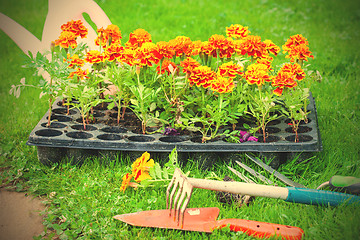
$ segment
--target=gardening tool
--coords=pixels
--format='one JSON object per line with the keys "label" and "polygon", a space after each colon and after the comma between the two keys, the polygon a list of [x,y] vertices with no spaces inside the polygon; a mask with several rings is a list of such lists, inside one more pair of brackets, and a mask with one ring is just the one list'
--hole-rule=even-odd
{"label": "gardening tool", "polygon": [[[288,202],[300,203],[318,205],[327,205],[336,206],[340,204],[356,204],[360,205],[360,197],[349,194],[320,190],[290,187],[282,187],[265,185],[248,183],[211,180],[188,178],[182,174],[180,169],[175,169],[173,177],[167,189],[167,201],[166,205],[170,210],[171,215],[173,204],[173,198],[174,200],[175,217],[179,223],[179,221],[184,222],[184,214],[191,197],[193,187],[198,188],[232,193],[246,195],[282,199]],[[177,192],[175,198],[174,197],[176,190]]]}
{"label": "gardening tool", "polygon": [[[114,216],[115,219],[119,220],[131,225],[146,227],[166,228],[191,231],[198,231],[211,233],[214,229],[220,229],[229,226],[230,230],[235,232],[240,231],[252,236],[261,238],[265,237],[280,236],[284,239],[301,239],[303,232],[301,228],[290,226],[249,220],[237,219],[228,219],[216,220],[219,214],[220,209],[215,207],[207,208],[192,208],[186,209],[192,193],[193,187],[188,180],[182,173],[180,169],[176,168],[174,172],[174,176],[171,181],[167,189],[166,210],[152,210]],[[175,200],[174,198],[175,192],[176,193]]]}
{"label": "gardening tool", "polygon": [[345,176],[333,175],[329,181],[323,183],[316,188],[319,189],[328,186],[339,191],[344,191],[353,194],[359,195],[360,193],[360,178],[353,177],[349,176]]}
{"label": "gardening tool", "polygon": [[301,239],[304,231],[300,228],[291,226],[276,224],[240,219],[228,219],[216,220],[219,214],[219,208],[215,207],[211,207],[209,208],[189,208],[184,211],[184,219],[183,224],[179,224],[174,219],[172,215],[169,215],[169,210],[152,210],[126,214],[114,216],[115,219],[119,220],[131,225],[143,227],[151,227],[182,230],[191,231],[197,231],[210,233],[214,230],[223,228],[229,226],[231,230],[236,232],[239,231],[244,232],[251,236],[263,238],[264,237],[269,237],[279,235],[284,239]]}
{"label": "gardening tool", "polygon": [[[320,189],[328,186],[337,191],[344,191],[348,193],[353,194],[360,195],[360,178],[353,177],[349,176],[343,176],[335,175],[328,181],[323,183],[316,188]],[[263,168],[283,182],[288,185],[293,187],[306,188],[305,186],[299,183],[293,181],[288,178],[282,174],[272,168],[268,165],[261,161],[247,154],[244,154],[252,161]],[[243,163],[237,161],[235,162],[246,170],[247,170],[255,176],[259,174],[250,168],[253,172],[249,171],[249,167],[245,168]],[[242,178],[241,176],[238,177]]]}
{"label": "gardening tool", "polygon": [[263,168],[271,174],[272,174],[280,180],[289,186],[300,188],[307,188],[303,185],[298,183],[291,180],[268,165],[261,161],[247,154],[245,154],[248,158],[258,165]]}

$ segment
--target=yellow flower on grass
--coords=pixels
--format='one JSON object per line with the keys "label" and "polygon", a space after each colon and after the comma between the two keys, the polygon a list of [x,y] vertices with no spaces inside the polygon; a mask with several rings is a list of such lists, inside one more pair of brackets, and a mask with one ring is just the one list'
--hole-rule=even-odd
{"label": "yellow flower on grass", "polygon": [[155,165],[154,160],[152,159],[150,159],[150,154],[147,152],[146,152],[142,154],[142,156],[137,159],[132,165],[132,175],[134,176],[134,180],[138,182],[140,182],[145,179],[151,179],[150,175],[148,173],[149,169]]}

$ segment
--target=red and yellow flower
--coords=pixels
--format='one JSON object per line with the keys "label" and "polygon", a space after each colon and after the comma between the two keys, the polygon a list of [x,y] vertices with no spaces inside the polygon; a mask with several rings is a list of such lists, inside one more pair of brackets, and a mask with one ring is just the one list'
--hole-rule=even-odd
{"label": "red and yellow flower", "polygon": [[199,87],[201,86],[205,88],[211,87],[210,86],[212,81],[216,78],[216,74],[210,67],[206,66],[198,66],[193,69],[188,79],[190,83],[190,86],[193,86],[195,84]]}
{"label": "red and yellow flower", "polygon": [[110,24],[106,29],[102,28],[101,28],[97,30],[98,34],[97,38],[95,40],[95,44],[99,46],[105,47],[110,45],[114,43],[121,43],[122,35],[121,37],[121,32],[118,26],[116,25]]}
{"label": "red and yellow flower", "polygon": [[226,35],[229,37],[236,38],[234,39],[239,39],[247,37],[250,32],[248,29],[248,27],[245,27],[241,25],[237,24],[233,24],[229,27],[226,27]]}
{"label": "red and yellow flower", "polygon": [[232,92],[235,86],[232,78],[220,76],[221,75],[217,75],[217,76],[211,83],[211,89],[216,92],[221,93],[227,93]]}
{"label": "red and yellow flower", "polygon": [[241,75],[243,74],[242,69],[243,71],[243,67],[237,65],[231,61],[229,62],[223,63],[223,64],[219,66],[218,70],[218,74],[223,77],[227,77],[231,79],[234,79],[237,75]]}
{"label": "red and yellow flower", "polygon": [[113,42],[104,52],[104,57],[107,61],[112,62],[116,59],[120,57],[124,50],[124,47],[122,46],[117,42]]}
{"label": "red and yellow flower", "polygon": [[136,29],[136,30],[131,33],[130,32],[128,43],[127,41],[125,45],[129,48],[134,49],[143,46],[141,45],[147,42],[152,42],[151,37],[151,36],[146,30],[142,29]]}
{"label": "red and yellow flower", "polygon": [[187,57],[186,59],[180,62],[180,65],[183,69],[183,73],[185,73],[189,76],[193,70],[195,68],[200,66],[200,62],[199,64],[197,61],[190,57]]}
{"label": "red and yellow flower", "polygon": [[68,53],[67,60],[69,64],[68,68],[82,67],[84,64],[84,60],[80,58],[79,57],[77,54],[74,54],[74,55],[70,57]]}
{"label": "red and yellow flower", "polygon": [[103,62],[104,60],[104,55],[98,51],[96,50],[92,50],[88,52],[87,53],[85,59],[85,61],[92,64],[97,63]]}
{"label": "red and yellow flower", "polygon": [[169,44],[171,48],[175,51],[175,56],[178,57],[185,56],[189,57],[192,56],[192,50],[193,44],[190,38],[185,36],[177,36],[176,38],[169,41]]}
{"label": "red and yellow flower", "polygon": [[284,53],[288,53],[287,57],[285,58],[290,58],[290,62],[301,61],[308,61],[308,58],[314,58],[314,56],[310,54],[313,53],[309,50],[308,43],[307,39],[300,34],[298,34],[290,37],[284,45],[282,46]]}
{"label": "red and yellow flower", "polygon": [[149,169],[155,165],[154,160],[152,159],[150,159],[150,154],[147,152],[146,152],[142,154],[142,156],[137,159],[132,165],[132,175],[134,176],[134,180],[137,182],[140,182],[146,179],[151,179],[151,177],[149,174]]}
{"label": "red and yellow flower", "polygon": [[241,40],[235,41],[235,50],[238,54],[252,56],[255,58],[260,58],[264,56],[264,55],[268,55],[266,48],[266,44],[265,43],[261,41],[261,36],[256,36],[250,35]]}
{"label": "red and yellow flower", "polygon": [[280,51],[280,47],[279,47],[272,42],[272,41],[267,39],[267,40],[264,41],[265,47],[265,48],[268,52],[273,54],[273,55],[277,56]]}
{"label": "red and yellow flower", "polygon": [[134,62],[134,55],[135,51],[133,49],[127,48],[125,47],[123,50],[122,54],[116,59],[120,62],[121,62],[125,63],[131,66],[133,66]]}
{"label": "red and yellow flower", "polygon": [[88,79],[89,78],[88,75],[88,70],[82,70],[81,68],[77,68],[77,70],[70,73],[68,78],[74,78],[72,77],[77,76],[78,81],[79,80],[82,80],[86,78]]}
{"label": "red and yellow flower", "polygon": [[254,63],[248,66],[247,71],[246,71],[244,76],[246,80],[249,84],[255,84],[259,86],[263,85],[266,82],[271,82],[271,78],[268,73],[268,69],[267,65],[259,63]]}
{"label": "red and yellow flower", "polygon": [[74,34],[76,38],[77,37],[80,36],[81,38],[85,38],[87,36],[88,32],[87,28],[84,26],[81,20],[75,20],[77,21],[72,20],[61,26],[61,30],[65,32],[70,32]]}
{"label": "red and yellow flower", "polygon": [[161,58],[165,58],[169,59],[173,58],[174,54],[175,54],[175,50],[173,49],[169,43],[170,42],[161,41],[159,42],[156,43],[156,44],[158,48],[159,54],[163,57]]}
{"label": "red and yellow flower", "polygon": [[219,54],[219,57],[222,58],[227,57],[225,58],[230,58],[235,51],[234,48],[231,38],[226,38],[226,37],[222,35],[215,34],[211,36],[208,41],[208,44],[211,49],[211,52],[207,54],[210,55],[214,57],[217,57],[217,54]]}
{"label": "red and yellow flower", "polygon": [[62,31],[58,39],[54,41],[55,45],[55,46],[59,46],[63,48],[67,48],[71,47],[72,48],[76,48],[77,44],[76,39],[77,37],[75,33],[68,31]]}
{"label": "red and yellow flower", "polygon": [[154,64],[158,64],[160,60],[162,57],[159,52],[157,45],[151,42],[146,42],[141,45],[141,47],[137,48],[134,53],[134,64],[141,66],[147,66],[151,67]]}
{"label": "red and yellow flower", "polygon": [[124,175],[122,179],[122,183],[120,187],[120,191],[125,192],[126,188],[130,185],[130,182],[133,176],[133,175],[128,173]]}

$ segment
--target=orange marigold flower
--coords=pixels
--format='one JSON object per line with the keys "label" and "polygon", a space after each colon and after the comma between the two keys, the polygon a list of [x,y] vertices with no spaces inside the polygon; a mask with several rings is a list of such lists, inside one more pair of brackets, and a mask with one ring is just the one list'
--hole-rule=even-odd
{"label": "orange marigold flower", "polygon": [[120,29],[119,28],[117,25],[111,24],[105,29],[103,28],[101,28],[97,30],[98,34],[97,38],[95,40],[95,44],[99,46],[101,42],[101,46],[104,47],[111,45],[113,43],[120,43],[122,38]]}
{"label": "orange marigold flower", "polygon": [[250,32],[248,29],[248,27],[245,27],[241,25],[237,24],[233,24],[229,27],[226,27],[226,35],[229,37],[236,38],[234,39],[239,39],[247,37]]}
{"label": "orange marigold flower", "polygon": [[213,49],[211,45],[208,41],[204,41],[203,43],[202,41],[201,48],[201,52],[206,54],[207,55],[212,55],[212,53]]}
{"label": "orange marigold flower", "polygon": [[69,31],[63,31],[60,35],[58,39],[54,41],[55,45],[55,46],[59,46],[64,48],[68,48],[70,47],[75,48],[77,46],[76,37],[75,33],[73,33]]}
{"label": "orange marigold flower", "polygon": [[175,51],[168,42],[162,41],[158,42],[156,44],[158,48],[159,54],[163,57],[161,58],[165,58],[170,59],[174,57]]}
{"label": "orange marigold flower", "polygon": [[75,74],[76,75],[78,80],[82,80],[86,78],[90,78],[86,75],[88,75],[88,70],[83,70],[80,68],[79,68],[75,71],[71,72],[68,78],[74,78]]}
{"label": "orange marigold flower", "polygon": [[161,72],[160,70],[160,66],[156,66],[158,67],[156,69],[158,74],[164,74],[166,71],[168,75],[169,75],[177,71],[178,69],[176,65],[176,64],[171,61],[167,59],[163,60],[161,67]]}
{"label": "orange marigold flower", "polygon": [[130,182],[133,176],[133,175],[128,173],[124,175],[122,179],[122,183],[120,189],[120,191],[125,192],[126,188],[130,185]]}
{"label": "orange marigold flower", "polygon": [[265,64],[270,72],[271,71],[273,70],[271,66],[273,59],[273,57],[268,56],[270,55],[266,55],[262,57],[257,59],[256,62],[257,63],[261,64]]}
{"label": "orange marigold flower", "polygon": [[185,74],[190,75],[193,69],[196,67],[200,66],[200,62],[199,64],[197,61],[190,57],[187,57],[186,59],[180,62],[180,66],[183,67],[183,73],[187,73]]}
{"label": "orange marigold flower", "polygon": [[308,61],[308,58],[314,58],[314,56],[310,54],[313,53],[310,51],[308,46],[304,45],[299,45],[292,48],[292,49],[288,51],[288,55],[285,56],[286,58],[290,58],[290,62],[294,62],[298,60],[303,61]]}
{"label": "orange marigold flower", "polygon": [[169,44],[171,47],[175,52],[176,57],[178,57],[183,56],[183,55],[188,57],[192,55],[192,50],[193,44],[190,38],[185,36],[177,36],[176,38],[169,41]]}
{"label": "orange marigold flower", "polygon": [[211,82],[211,89],[216,92],[221,93],[227,93],[232,92],[235,86],[232,78],[224,77],[223,77],[219,75]]}
{"label": "orange marigold flower", "polygon": [[198,66],[200,67],[195,67],[192,71],[189,77],[190,86],[193,86],[195,83],[198,87],[201,86],[205,88],[206,88],[210,87],[211,83],[214,79],[216,76],[216,74],[210,67],[206,66]]}
{"label": "orange marigold flower", "polygon": [[280,47],[279,47],[276,45],[270,40],[266,40],[264,41],[265,45],[265,48],[268,52],[273,54],[273,55],[277,56],[277,55],[280,51]]}
{"label": "orange marigold flower", "polygon": [[104,52],[104,58],[109,61],[111,62],[120,57],[123,52],[124,48],[124,47],[119,44],[119,42],[113,42]]}
{"label": "orange marigold flower", "polygon": [[125,47],[123,50],[122,54],[116,59],[120,62],[126,63],[131,66],[133,66],[134,62],[134,57],[135,51],[133,49],[127,48]]}
{"label": "orange marigold flower", "polygon": [[275,94],[281,97],[284,87],[292,88],[296,86],[297,86],[297,82],[295,80],[295,76],[290,72],[283,71],[279,71],[277,75],[273,80],[272,85],[273,86],[277,88],[272,92]]}
{"label": "orange marigold flower", "polygon": [[67,62],[68,60],[69,64],[68,68],[74,68],[78,66],[80,67],[84,65],[84,60],[79,58],[80,57],[76,54],[75,54],[72,56],[70,58],[68,53],[68,57]]}
{"label": "orange marigold flower", "polygon": [[142,46],[136,49],[134,55],[134,64],[142,66],[147,66],[151,67],[154,64],[158,64],[161,58],[161,56],[158,50],[158,48],[155,43],[150,42],[146,42],[142,44]]}
{"label": "orange marigold flower", "polygon": [[303,34],[298,34],[290,37],[287,41],[282,47],[284,51],[284,53],[288,52],[288,51],[297,46],[302,45],[308,45],[308,42],[306,38],[301,35]]}
{"label": "orange marigold flower", "polygon": [[103,62],[104,60],[104,56],[99,51],[95,50],[90,50],[92,51],[87,52],[85,59],[85,61],[92,64],[97,63]]}
{"label": "orange marigold flower", "polygon": [[268,67],[264,64],[256,63],[254,63],[248,66],[246,73],[245,71],[245,77],[246,81],[250,84],[256,84],[259,86],[263,85],[265,82],[269,82],[271,81],[271,77],[268,74]]}
{"label": "orange marigold flower", "polygon": [[76,37],[81,36],[79,37],[84,38],[87,36],[88,32],[87,28],[84,26],[81,20],[77,20],[77,21],[72,20],[68,22],[67,23],[62,25],[61,28],[62,31],[65,31],[74,33]]}
{"label": "orange marigold flower", "polygon": [[229,62],[223,63],[223,64],[219,66],[218,71],[219,75],[223,77],[227,77],[231,79],[233,79],[237,76],[235,75],[241,75],[244,73],[242,72],[243,68],[242,67],[237,65],[231,61]]}
{"label": "orange marigold flower", "polygon": [[266,48],[266,44],[265,43],[261,41],[261,37],[257,36],[249,35],[243,39],[235,42],[235,50],[238,54],[252,56],[255,58],[259,58],[267,54]]}
{"label": "orange marigold flower", "polygon": [[198,40],[197,41],[193,41],[192,44],[192,54],[190,55],[194,56],[199,55],[202,51],[202,41]]}
{"label": "orange marigold flower", "polygon": [[151,37],[151,36],[148,32],[143,29],[136,29],[136,30],[131,33],[130,32],[128,43],[127,41],[126,46],[132,49],[135,49],[142,46],[142,44],[148,42],[152,42]]}
{"label": "orange marigold flower", "polygon": [[151,178],[149,174],[148,173],[149,169],[155,165],[154,160],[152,159],[150,159],[150,154],[147,152],[146,152],[142,154],[142,156],[137,159],[132,165],[132,175],[134,176],[134,180],[138,182],[140,182],[145,179],[149,179]]}
{"label": "orange marigold flower", "polygon": [[212,55],[213,57],[217,57],[217,53],[218,53],[220,58],[224,58],[225,57],[230,58],[235,51],[232,43],[232,39],[230,38],[225,38],[225,36],[221,35],[214,34],[209,38],[208,43],[212,50],[209,55]]}
{"label": "orange marigold flower", "polygon": [[296,80],[300,81],[304,79],[306,75],[304,71],[299,64],[295,63],[294,64],[286,63],[285,63],[283,67],[279,70],[284,72],[288,72],[292,74],[293,74]]}

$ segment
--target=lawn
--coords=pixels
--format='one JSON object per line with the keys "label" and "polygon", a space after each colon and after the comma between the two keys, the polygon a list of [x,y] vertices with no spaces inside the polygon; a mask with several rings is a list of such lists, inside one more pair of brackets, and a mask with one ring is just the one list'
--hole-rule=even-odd
{"label": "lawn", "polygon": [[[114,24],[119,25],[125,43],[131,31],[141,27],[150,33],[154,42],[166,41],[185,34],[193,40],[206,40],[213,34],[225,34],[225,28],[233,24],[248,26],[251,33],[265,39],[270,39],[280,47],[291,35],[300,34],[306,37],[315,58],[309,60],[309,69],[321,73],[322,80],[313,84],[311,90],[315,98],[323,148],[323,152],[315,153],[310,160],[298,163],[296,156],[280,166],[279,171],[296,181],[310,188],[315,188],[335,175],[360,177],[360,126],[359,61],[360,51],[358,44],[360,24],[360,3],[351,0],[281,1],[266,0],[246,1],[192,1],[186,0],[164,1],[132,1],[98,0],[99,4]],[[66,162],[49,167],[41,165],[37,158],[36,148],[25,145],[29,134],[47,110],[47,100],[39,98],[40,90],[26,87],[19,98],[9,95],[11,84],[18,84],[21,78],[25,77],[27,82],[36,84],[37,78],[33,77],[31,71],[23,68],[24,54],[10,38],[0,31],[0,79],[0,110],[0,170],[1,185],[12,189],[46,197],[47,210],[44,223],[45,229],[43,235],[50,239],[54,234],[61,239],[202,239],[254,239],[242,233],[236,233],[225,230],[216,231],[212,234],[132,227],[113,219],[114,215],[145,210],[165,208],[165,188],[128,189],[125,193],[120,192],[122,176],[129,171],[134,158],[119,156],[115,161],[109,160],[89,159],[81,166],[70,165]],[[257,197],[250,205],[239,208],[235,205],[225,206],[218,202],[215,192],[196,189],[188,207],[220,207],[220,218],[238,218],[296,226],[305,230],[304,239],[360,239],[360,218],[358,206],[323,207],[290,203],[280,200]],[[0,1],[0,11],[24,26],[37,37],[41,39],[42,29],[47,13],[47,1],[43,0]],[[182,167],[184,172],[190,172],[191,177],[202,178],[216,176],[222,179],[226,174],[235,179],[240,180],[227,169],[227,165],[235,166],[233,162],[216,161],[208,171],[200,171],[196,161],[190,158]]]}

